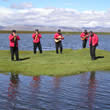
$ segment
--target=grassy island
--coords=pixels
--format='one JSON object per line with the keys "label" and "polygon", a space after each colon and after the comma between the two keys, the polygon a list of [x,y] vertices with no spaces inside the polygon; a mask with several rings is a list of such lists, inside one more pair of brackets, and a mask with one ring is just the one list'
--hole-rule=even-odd
{"label": "grassy island", "polygon": [[55,51],[44,51],[43,54],[38,53],[34,55],[32,51],[20,51],[19,53],[21,60],[22,61],[11,61],[10,58],[10,51],[8,50],[0,50],[0,72],[10,72],[17,73],[25,75],[35,75],[33,76],[42,75],[58,76],[71,75],[78,74],[83,72],[96,71],[110,70],[110,52],[102,50],[96,50],[97,56],[104,56],[104,59],[100,58],[94,61],[91,60],[89,54],[89,49],[71,50],[73,49],[65,49],[63,52],[63,54],[56,54]]}

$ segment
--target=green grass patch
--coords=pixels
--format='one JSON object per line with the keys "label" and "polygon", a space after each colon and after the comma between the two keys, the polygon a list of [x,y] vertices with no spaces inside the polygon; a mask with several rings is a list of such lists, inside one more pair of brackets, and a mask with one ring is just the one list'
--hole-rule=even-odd
{"label": "green grass patch", "polygon": [[98,59],[94,61],[91,61],[91,59],[89,55],[89,49],[74,50],[70,49],[65,49],[63,52],[63,54],[56,54],[55,51],[44,51],[43,54],[37,53],[35,56],[32,51],[21,51],[19,52],[20,58],[26,58],[30,57],[30,59],[28,59],[20,61],[11,61],[10,58],[10,51],[8,50],[0,50],[0,72],[12,72],[21,74],[26,75],[44,75],[57,76],[61,76],[78,74],[83,72],[96,71],[110,70],[110,52],[102,50],[96,50],[97,56],[104,56],[104,58],[102,59]]}
{"label": "green grass patch", "polygon": [[[29,31],[17,30],[17,33],[24,34],[31,34],[35,31]],[[82,33],[80,32],[62,32],[62,34],[73,35],[79,34],[78,35]],[[42,31],[39,33],[44,34],[55,34],[57,32],[55,31],[51,32],[53,31]],[[95,32],[96,34],[101,35],[110,35],[110,32]],[[3,34],[7,33],[11,33],[11,30],[0,30],[0,33],[5,33]]]}

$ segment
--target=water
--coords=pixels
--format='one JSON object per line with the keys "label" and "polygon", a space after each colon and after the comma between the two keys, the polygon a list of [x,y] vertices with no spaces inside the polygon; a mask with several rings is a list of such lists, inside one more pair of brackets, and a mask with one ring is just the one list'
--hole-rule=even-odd
{"label": "water", "polygon": [[36,76],[32,77],[19,75],[15,75],[14,73],[8,73],[7,75],[3,74],[0,74],[0,110],[110,110],[110,72],[90,72],[86,73],[83,73],[83,74],[65,77],[58,77],[40,76]]}
{"label": "water", "polygon": [[[63,47],[66,48],[77,49],[81,49],[82,47],[82,43],[80,39],[80,35],[64,35],[64,39],[65,38],[63,42]],[[33,50],[32,35],[33,34],[20,34],[18,35],[22,38],[21,39],[19,42],[19,49],[22,50]],[[44,50],[55,50],[55,45],[54,40],[53,38],[54,34],[43,34],[42,37],[41,41],[43,49]],[[98,35],[99,37],[99,44],[98,49],[101,49],[110,51],[110,47],[109,45],[110,39],[110,35]],[[0,50],[8,50],[9,48],[9,40],[8,38],[9,34],[0,34]],[[89,47],[89,44],[87,44],[87,47]]]}
{"label": "water", "polygon": [[[20,75],[16,75],[13,73],[4,74],[0,74],[0,110],[110,110],[110,72],[90,72],[86,73],[83,73],[83,74],[65,77],[59,77],[39,76],[35,76],[33,77]],[[64,35],[65,38],[63,42],[63,47],[65,48],[80,49],[82,44],[79,35]],[[19,34],[21,38],[19,42],[19,49],[22,50],[32,50],[33,46],[31,34]],[[54,34],[43,34],[43,38],[41,40],[43,50],[55,50],[54,40],[53,38]],[[110,36],[108,35],[99,35],[99,44],[98,48],[101,49],[110,51],[110,47],[109,44],[110,40]],[[0,50],[9,50],[9,44],[8,35],[10,34],[0,34]],[[88,45],[87,43],[87,47],[89,47]]]}

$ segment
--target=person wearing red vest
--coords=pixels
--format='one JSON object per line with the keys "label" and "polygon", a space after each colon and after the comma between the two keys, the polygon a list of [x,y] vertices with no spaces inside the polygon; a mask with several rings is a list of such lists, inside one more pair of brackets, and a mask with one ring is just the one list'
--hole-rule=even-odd
{"label": "person wearing red vest", "polygon": [[61,54],[63,50],[62,41],[64,38],[62,35],[61,30],[59,28],[58,31],[54,36],[56,47],[56,53],[58,54],[59,53],[58,49],[60,48],[60,52]]}
{"label": "person wearing red vest", "polygon": [[98,45],[98,36],[94,33],[91,31],[90,32],[90,36],[89,40],[90,52],[91,59],[94,60],[96,59],[96,55],[95,54],[96,48]]}
{"label": "person wearing red vest", "polygon": [[41,36],[42,38],[41,34],[40,34],[38,29],[35,29],[35,33],[32,34],[33,42],[33,47],[34,45],[33,50],[34,54],[36,54],[36,50],[38,46],[40,53],[42,53],[42,47],[40,41]]}
{"label": "person wearing red vest", "polygon": [[20,60],[19,59],[18,45],[18,40],[20,40],[20,37],[16,34],[16,30],[12,30],[12,32],[9,36],[10,45],[11,57],[12,62],[14,59],[14,53],[16,56],[16,61]]}
{"label": "person wearing red vest", "polygon": [[88,34],[87,30],[83,30],[85,31],[80,34],[80,35],[82,42],[82,47],[85,48],[86,48],[87,41],[89,36],[89,32]]}

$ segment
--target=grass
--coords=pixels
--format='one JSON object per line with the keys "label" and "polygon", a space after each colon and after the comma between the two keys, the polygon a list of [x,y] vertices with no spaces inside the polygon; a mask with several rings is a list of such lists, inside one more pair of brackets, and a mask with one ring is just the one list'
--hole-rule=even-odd
{"label": "grass", "polygon": [[[24,34],[29,34],[30,33],[31,34],[35,31],[29,31],[17,30],[17,33]],[[81,32],[62,32],[64,34],[73,35],[76,34],[74,35],[78,34],[81,34]],[[110,35],[110,32],[95,32],[96,34],[105,35]],[[42,31],[41,34],[55,34],[56,32],[57,31],[53,32],[47,31]],[[11,31],[9,30],[0,30],[0,33],[11,33]]]}
{"label": "grass", "polygon": [[94,61],[91,61],[89,54],[89,49],[74,50],[70,49],[65,49],[63,52],[63,54],[56,54],[55,51],[44,51],[43,54],[36,53],[38,54],[34,55],[32,51],[20,51],[20,58],[26,58],[30,57],[30,59],[19,61],[11,61],[10,58],[10,51],[8,50],[0,50],[0,72],[12,72],[21,74],[26,75],[35,75],[33,76],[39,75],[43,75],[58,76],[71,75],[78,74],[83,72],[96,71],[110,70],[110,52],[102,50],[96,50],[97,56],[104,56],[104,58],[102,59],[98,59]]}

